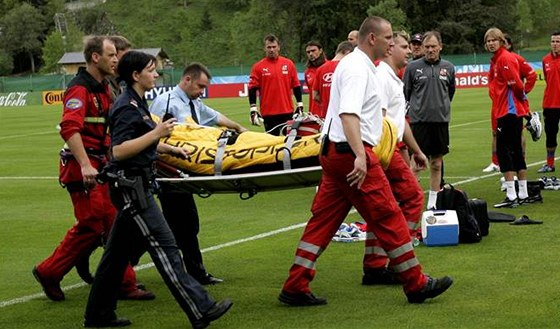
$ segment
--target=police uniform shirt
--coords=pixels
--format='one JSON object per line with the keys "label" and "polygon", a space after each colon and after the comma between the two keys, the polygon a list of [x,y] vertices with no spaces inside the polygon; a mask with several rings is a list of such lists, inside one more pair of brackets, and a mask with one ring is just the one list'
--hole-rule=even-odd
{"label": "police uniform shirt", "polygon": [[[149,108],[150,112],[162,118],[165,114],[167,109],[169,114],[176,118],[178,123],[193,122],[189,104],[191,100],[183,90],[178,85],[174,89],[158,96],[151,104]],[[204,126],[213,126],[218,124],[219,113],[213,109],[205,105],[202,101],[200,97],[192,100],[198,120],[198,124]],[[167,104],[169,99],[169,107]]]}
{"label": "police uniform shirt", "polygon": [[367,55],[358,48],[355,48],[355,50],[343,58],[338,65],[332,77],[331,91],[329,104],[325,121],[322,132],[323,135],[328,132],[330,140],[334,142],[343,142],[347,141],[342,125],[340,114],[344,113],[357,115],[360,119],[360,129],[362,141],[374,146],[378,144],[382,133],[382,123],[383,119],[381,109],[380,86],[377,75],[377,70],[373,63]]}
{"label": "police uniform shirt", "polygon": [[381,61],[377,67],[379,79],[382,82],[384,91],[382,108],[386,109],[386,117],[390,119],[396,126],[398,130],[398,140],[402,141],[405,127],[406,103],[403,90],[404,83],[397,76],[392,68],[386,62]]}
{"label": "police uniform shirt", "polygon": [[[128,88],[120,95],[119,95],[109,114],[109,120],[111,135],[111,141],[112,147],[119,145],[125,142],[139,137],[147,133],[155,128],[156,124],[151,118],[148,108],[146,100],[138,95],[132,88]],[[157,158],[157,149],[158,140],[151,145],[133,157],[119,161],[112,158],[111,162],[116,164],[119,169],[144,168],[149,168]]]}

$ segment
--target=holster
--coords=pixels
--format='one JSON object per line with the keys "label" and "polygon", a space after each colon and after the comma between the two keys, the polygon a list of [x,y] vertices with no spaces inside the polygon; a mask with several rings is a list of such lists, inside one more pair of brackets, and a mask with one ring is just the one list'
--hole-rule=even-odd
{"label": "holster", "polygon": [[322,137],[320,153],[323,156],[327,156],[328,152],[328,148],[330,143],[330,140],[327,133]]}
{"label": "holster", "polygon": [[124,171],[120,170],[118,173],[116,178],[115,185],[124,194],[129,196],[133,205],[138,207],[138,211],[148,209],[148,205],[146,191],[147,191],[145,187],[146,185],[142,176],[133,176],[128,178],[124,176]]}

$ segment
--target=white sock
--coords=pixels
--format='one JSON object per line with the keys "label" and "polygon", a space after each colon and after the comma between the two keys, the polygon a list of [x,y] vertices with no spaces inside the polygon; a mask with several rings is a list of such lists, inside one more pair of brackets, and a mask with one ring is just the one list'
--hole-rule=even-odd
{"label": "white sock", "polygon": [[506,186],[506,191],[507,197],[509,200],[513,200],[517,198],[517,194],[515,188],[515,182],[513,181],[507,181],[505,182]]}
{"label": "white sock", "polygon": [[436,208],[437,196],[438,191],[434,191],[430,190],[427,204],[427,209],[429,209]]}
{"label": "white sock", "polygon": [[528,197],[527,182],[527,180],[518,180],[519,191],[518,196],[520,199],[524,199]]}

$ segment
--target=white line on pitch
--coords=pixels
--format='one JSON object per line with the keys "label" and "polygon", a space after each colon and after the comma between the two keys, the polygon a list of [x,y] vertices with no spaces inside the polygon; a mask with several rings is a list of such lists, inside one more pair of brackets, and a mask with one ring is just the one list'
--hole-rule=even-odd
{"label": "white line on pitch", "polygon": [[16,135],[6,136],[0,137],[0,140],[12,139],[28,137],[33,136],[43,135],[54,134],[58,134],[59,132],[53,129],[54,130],[49,131],[33,133],[32,134],[20,135]]}
{"label": "white line on pitch", "polygon": [[[282,233],[303,227],[307,224],[304,222],[275,230],[259,234],[249,237],[202,249],[201,252],[203,253],[217,250],[228,247],[247,242],[257,240]],[[44,293],[37,293],[35,294],[29,295],[5,301],[0,301],[0,308],[22,303],[28,302],[28,301],[42,297],[46,297]],[[87,285],[86,283],[83,282],[63,287],[62,290],[65,291],[71,290],[83,287]],[[149,263],[135,266],[135,270],[137,271],[154,267],[154,262]]]}
{"label": "white line on pitch", "polygon": [[0,180],[54,180],[54,179],[58,180],[59,178],[60,177],[50,176],[2,176],[1,175]]}
{"label": "white line on pitch", "polygon": [[[272,236],[306,226],[306,222],[297,224],[271,231],[259,234],[250,237],[228,242],[200,250],[203,253],[213,251],[247,242],[253,241]],[[0,308],[22,303],[45,296],[44,292],[29,295],[0,302]],[[500,175],[502,174],[498,172],[494,172],[480,176],[470,178],[452,183],[454,185],[466,184],[483,179]],[[86,283],[79,283],[64,287],[61,289],[66,291],[86,286]],[[152,262],[134,267],[137,271],[150,268],[154,266],[153,262]],[[537,161],[526,166],[529,167],[544,163],[546,161]],[[355,210],[350,211],[355,213]]]}

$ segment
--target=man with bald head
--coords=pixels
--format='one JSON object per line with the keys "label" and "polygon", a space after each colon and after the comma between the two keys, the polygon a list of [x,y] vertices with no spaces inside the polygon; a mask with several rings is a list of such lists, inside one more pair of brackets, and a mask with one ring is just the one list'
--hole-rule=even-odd
{"label": "man with bald head", "polygon": [[357,46],[358,42],[358,35],[359,31],[357,30],[353,30],[351,31],[350,31],[347,37],[347,41],[349,41],[355,47]]}
{"label": "man with bald head", "polygon": [[391,23],[380,17],[367,17],[361,25],[358,37],[358,45],[353,52],[341,59],[333,75],[329,105],[322,133],[323,139],[320,160],[324,172],[312,205],[312,216],[308,222],[297,248],[295,259],[279,296],[281,302],[294,306],[314,306],[327,304],[327,299],[313,295],[309,286],[316,273],[316,260],[325,249],[353,206],[365,220],[370,231],[379,241],[382,248],[387,251],[391,266],[403,284],[403,289],[410,303],[423,303],[426,299],[436,297],[452,285],[452,278],[434,279],[423,274],[420,264],[415,255],[405,219],[394,197],[379,160],[371,148],[380,142],[383,122],[382,107],[383,88],[379,80],[374,62],[382,58],[394,44]]}

